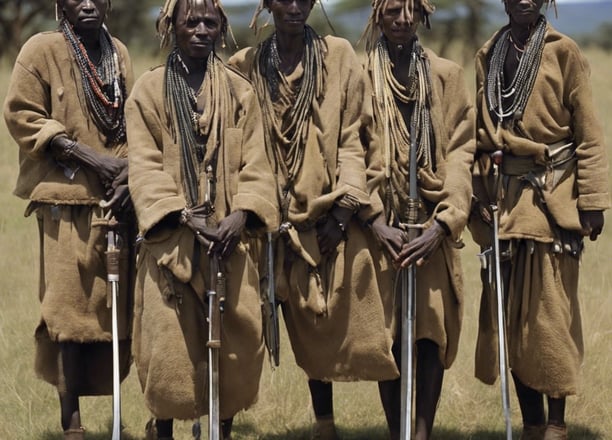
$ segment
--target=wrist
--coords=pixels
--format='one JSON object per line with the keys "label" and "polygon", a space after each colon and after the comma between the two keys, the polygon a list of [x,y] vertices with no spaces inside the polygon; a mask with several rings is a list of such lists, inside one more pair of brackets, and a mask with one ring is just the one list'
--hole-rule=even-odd
{"label": "wrist", "polygon": [[61,135],[54,136],[49,143],[51,150],[53,154],[57,159],[64,160],[72,159],[77,151],[77,142],[71,139],[62,133]]}
{"label": "wrist", "polygon": [[451,235],[451,233],[450,229],[447,224],[437,219],[433,222],[439,226],[443,232],[445,236],[447,236]]}

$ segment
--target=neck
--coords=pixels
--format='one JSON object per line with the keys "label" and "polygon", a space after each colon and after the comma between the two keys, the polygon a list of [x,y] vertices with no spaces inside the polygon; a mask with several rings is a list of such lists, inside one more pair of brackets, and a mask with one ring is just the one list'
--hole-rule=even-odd
{"label": "neck", "polygon": [[94,49],[100,46],[100,35],[101,29],[94,30],[80,31],[74,28],[73,28],[75,33],[85,48],[90,49]]}
{"label": "neck", "polygon": [[412,53],[412,49],[414,41],[416,40],[416,36],[409,41],[405,43],[394,43],[388,40],[387,39],[387,44],[389,55],[391,60],[395,62],[404,60],[409,59]]}
{"label": "neck", "polygon": [[281,63],[281,70],[285,72],[292,72],[302,58],[305,45],[304,33],[294,34],[289,34],[276,31],[277,48]]}
{"label": "neck", "polygon": [[536,25],[537,21],[529,23],[519,23],[512,21],[510,23],[510,31],[513,39],[515,43],[523,47],[525,46],[530,36],[532,31]]}

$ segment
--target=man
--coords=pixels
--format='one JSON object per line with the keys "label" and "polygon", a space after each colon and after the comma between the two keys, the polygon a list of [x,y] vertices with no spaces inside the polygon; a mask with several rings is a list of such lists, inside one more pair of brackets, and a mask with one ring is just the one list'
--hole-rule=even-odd
{"label": "man", "polygon": [[368,252],[364,228],[357,222],[356,212],[365,220],[380,212],[380,207],[371,206],[366,184],[364,149],[361,139],[371,119],[371,103],[366,92],[366,77],[356,55],[347,41],[336,37],[319,37],[306,22],[315,4],[315,0],[264,0],[259,5],[253,23],[264,8],[272,14],[276,31],[258,46],[240,51],[229,62],[250,77],[255,86],[263,113],[267,148],[279,189],[281,212],[280,234],[276,244],[276,285],[293,351],[298,364],[307,374],[316,418],[314,438],[337,439],[333,416],[332,381],[394,379],[398,373],[391,352],[391,339],[385,327],[383,305],[376,286],[374,262]]}
{"label": "man", "polygon": [[[578,296],[578,270],[584,235],[596,240],[603,227],[603,211],[609,207],[608,169],[602,132],[594,114],[587,62],[574,42],[551,27],[540,11],[544,4],[554,4],[554,0],[503,0],[509,23],[497,32],[479,51],[476,58],[478,151],[480,167],[475,170],[482,176],[475,195],[485,205],[492,201],[498,204],[500,217],[499,234],[505,260],[502,264],[507,330],[508,358],[523,418],[522,439],[566,439],[567,433],[564,417],[566,396],[577,393],[579,371],[583,356],[583,347]],[[489,292],[485,284],[481,305],[481,316],[476,358],[476,376],[487,384],[496,380],[497,345]],[[503,153],[499,180],[494,178],[489,154],[497,151]],[[544,408],[544,394],[548,403],[548,416]],[[477,215],[473,224],[477,236]]]}
{"label": "man", "polygon": [[228,24],[226,16],[218,0],[167,0],[157,23],[163,46],[173,40],[174,46],[165,64],[144,74],[137,82],[127,104],[128,137],[133,146],[130,150],[130,187],[143,241],[139,255],[134,322],[134,356],[146,402],[156,421],[147,434],[149,438],[168,439],[173,436],[173,419],[193,419],[208,413],[209,368],[207,356],[208,326],[207,290],[217,289],[211,270],[217,263],[225,283],[225,301],[222,321],[219,369],[220,416],[224,438],[230,439],[233,415],[256,402],[264,352],[257,268],[246,232],[269,229],[278,222],[274,180],[265,153],[260,114],[252,87],[242,76],[226,67],[215,52],[215,45],[225,36]]}
{"label": "man", "polygon": [[[401,302],[407,300],[407,293],[400,290],[399,269],[416,264],[416,390],[415,439],[426,439],[430,437],[443,379],[444,369],[451,366],[457,353],[463,306],[463,289],[459,250],[462,231],[467,223],[471,198],[471,167],[475,146],[473,139],[474,115],[464,82],[463,71],[459,66],[422,47],[417,36],[419,24],[428,26],[433,7],[428,0],[373,0],[370,19],[364,35],[367,39],[368,71],[373,90],[374,126],[369,163],[370,185],[384,204],[384,211],[370,226],[377,243],[371,246],[371,252],[381,261],[379,281],[394,340],[393,350],[398,367],[405,360],[401,358]],[[379,388],[392,439],[400,439],[400,394],[412,392],[401,388],[401,379],[379,383]],[[418,213],[415,219],[409,219],[408,207],[411,203],[409,177],[414,170],[418,177]],[[411,241],[407,240],[409,223],[420,225],[422,232]],[[410,148],[416,148],[416,162],[411,169]]]}
{"label": "man", "polygon": [[103,22],[111,3],[104,0],[82,1],[57,0],[56,5],[60,26],[58,31],[36,34],[25,43],[16,61],[5,101],[4,116],[10,132],[20,147],[20,170],[14,194],[30,201],[25,216],[36,213],[40,230],[40,282],[41,320],[36,332],[36,372],[42,378],[57,387],[61,405],[61,423],[66,439],[83,439],[79,407],[79,396],[112,394],[112,353],[111,310],[107,304],[107,294],[105,258],[107,227],[112,227],[111,216],[120,223],[116,230],[123,238],[120,262],[119,327],[122,379],[129,371],[131,291],[133,285],[130,228],[132,222],[127,184],[127,150],[123,106],[133,79],[129,55],[124,45],[110,36]]}

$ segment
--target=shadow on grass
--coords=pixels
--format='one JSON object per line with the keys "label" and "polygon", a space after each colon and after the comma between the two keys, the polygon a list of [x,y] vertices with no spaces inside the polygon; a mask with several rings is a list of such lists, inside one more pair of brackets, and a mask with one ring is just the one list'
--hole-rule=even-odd
{"label": "shadow on grass", "polygon": [[[467,433],[451,429],[435,428],[432,436],[432,440],[499,440],[505,438],[505,431],[499,430],[479,430]],[[388,440],[387,428],[382,426],[353,428],[341,426],[337,429],[341,439],[346,440]],[[311,440],[311,431],[310,427],[304,427],[281,433],[271,434],[262,434],[258,438],[262,440]],[[569,428],[568,438],[575,440],[604,440],[605,437],[603,433],[594,431],[588,427],[581,425],[571,425]],[[258,429],[252,424],[241,424],[236,426],[233,432],[233,439],[238,440],[248,436]],[[520,427],[513,427],[513,438],[517,440],[520,436]]]}
{"label": "shadow on grass", "polygon": [[[450,429],[434,428],[431,440],[499,440],[505,438],[505,432],[500,430],[483,430],[467,433]],[[344,440],[388,440],[388,435],[385,428],[380,426],[363,428],[353,428],[340,426],[338,430],[340,437]],[[262,440],[311,440],[311,427],[304,427],[285,432],[273,434],[261,434],[258,438]],[[569,429],[568,437],[574,440],[601,440],[605,438],[603,433],[592,430],[586,426],[572,425]],[[258,430],[253,424],[238,424],[233,428],[233,440],[239,440],[246,437],[252,438],[252,433]],[[109,440],[112,436],[112,430],[110,426],[106,432],[96,432],[86,431],[86,440]],[[63,433],[47,431],[41,436],[39,440],[64,440]],[[142,440],[143,436],[135,436],[122,431],[121,440]],[[513,438],[518,439],[520,435],[519,427],[513,427]],[[202,434],[204,439],[206,434]]]}
{"label": "shadow on grass", "polygon": [[[112,425],[109,425],[105,430],[97,431],[93,431],[85,430],[85,436],[86,440],[110,440],[112,437]],[[64,436],[62,432],[58,431],[45,431],[39,439],[40,440],[64,440]],[[144,438],[144,434],[141,436],[135,436],[125,431],[121,431],[121,440],[141,440]]]}

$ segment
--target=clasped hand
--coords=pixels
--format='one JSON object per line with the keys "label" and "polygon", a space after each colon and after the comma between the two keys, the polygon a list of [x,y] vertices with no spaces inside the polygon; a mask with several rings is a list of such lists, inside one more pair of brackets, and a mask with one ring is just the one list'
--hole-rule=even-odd
{"label": "clasped hand", "polygon": [[386,225],[383,219],[379,217],[372,223],[372,230],[376,238],[383,247],[389,254],[395,266],[404,268],[414,263],[418,266],[425,264],[427,260],[438,248],[444,239],[446,232],[442,226],[435,220],[429,228],[423,230],[422,234],[410,241],[406,232],[400,229]]}
{"label": "clasped hand", "polygon": [[132,208],[128,185],[128,160],[124,158],[115,157],[99,153],[88,145],[72,140],[64,135],[60,135],[53,138],[50,144],[52,150],[55,156],[63,160],[73,160],[93,170],[99,177],[106,190],[105,195],[106,199],[99,204],[104,208],[110,208],[115,212],[130,210]]}
{"label": "clasped hand", "polygon": [[199,207],[193,209],[191,216],[185,223],[189,228],[193,230],[200,242],[207,247],[207,253],[210,255],[215,254],[220,258],[226,258],[232,253],[240,240],[241,235],[245,227],[247,218],[247,211],[239,210],[233,212],[219,222],[216,228],[207,226],[208,214],[204,208]]}
{"label": "clasped hand", "polygon": [[320,251],[324,255],[328,254],[335,250],[339,244],[345,237],[347,228],[353,214],[353,211],[345,207],[334,205],[329,214],[324,222],[317,226],[317,239]]}

